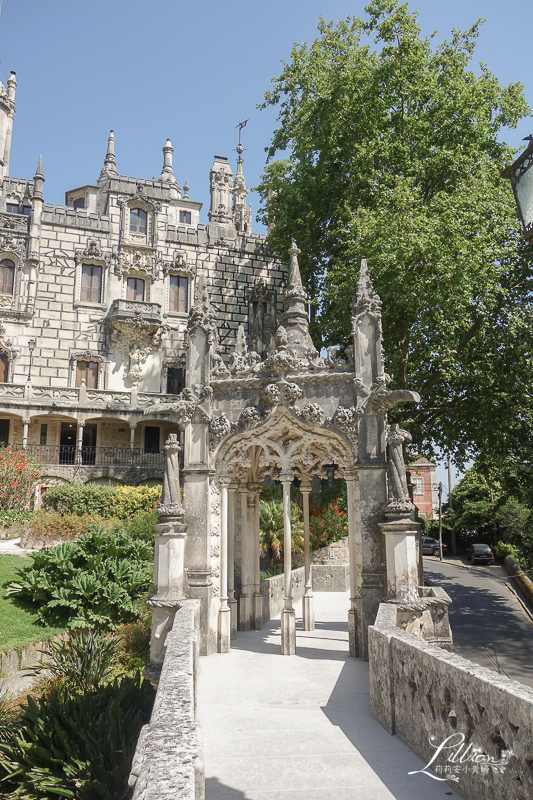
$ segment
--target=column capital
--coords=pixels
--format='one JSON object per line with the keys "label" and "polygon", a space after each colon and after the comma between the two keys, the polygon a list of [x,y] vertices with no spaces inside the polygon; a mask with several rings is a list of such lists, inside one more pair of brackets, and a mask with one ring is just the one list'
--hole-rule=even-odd
{"label": "column capital", "polygon": [[129,422],[130,431],[131,430],[135,430],[137,426],[137,421],[135,422]]}
{"label": "column capital", "polygon": [[84,427],[86,423],[85,424],[85,420],[79,421],[81,420],[77,420],[77,426],[80,427]]}
{"label": "column capital", "polygon": [[292,483],[294,479],[294,476],[292,471],[288,470],[289,471],[282,471],[280,474],[279,479],[282,484],[287,483]]}
{"label": "column capital", "polygon": [[304,481],[302,481],[300,487],[300,491],[301,491],[303,495],[304,493],[308,494],[312,491],[311,483],[307,480]]}
{"label": "column capital", "polygon": [[356,477],[356,470],[353,468],[348,468],[344,470],[344,477],[345,481],[354,481]]}
{"label": "column capital", "polygon": [[23,426],[24,425],[29,425],[31,422],[31,417],[27,416],[29,417],[22,417]]}
{"label": "column capital", "polygon": [[225,486],[223,487],[229,488],[232,482],[232,480],[230,476],[224,475],[219,477],[219,482],[220,486]]}

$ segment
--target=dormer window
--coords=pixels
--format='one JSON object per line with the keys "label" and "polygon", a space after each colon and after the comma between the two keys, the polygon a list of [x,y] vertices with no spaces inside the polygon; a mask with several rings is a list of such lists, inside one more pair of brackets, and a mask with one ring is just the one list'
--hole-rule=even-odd
{"label": "dormer window", "polygon": [[3,259],[0,263],[0,294],[14,295],[15,266],[14,262],[9,259]]}
{"label": "dormer window", "polygon": [[85,209],[85,197],[80,197],[82,198],[78,198],[73,201],[73,207],[75,210],[80,209]]}
{"label": "dormer window", "polygon": [[169,310],[171,311],[188,313],[188,287],[189,283],[187,277],[180,275],[170,275],[169,296]]}
{"label": "dormer window", "polygon": [[130,232],[134,233],[143,234],[147,234],[147,212],[140,208],[132,208],[130,211]]}
{"label": "dormer window", "polygon": [[127,277],[126,292],[126,299],[132,301],[144,301],[145,297],[145,282],[143,279],[135,277]]}
{"label": "dormer window", "polygon": [[191,212],[181,210],[179,213],[179,221],[180,223],[184,223],[190,225],[191,223]]}

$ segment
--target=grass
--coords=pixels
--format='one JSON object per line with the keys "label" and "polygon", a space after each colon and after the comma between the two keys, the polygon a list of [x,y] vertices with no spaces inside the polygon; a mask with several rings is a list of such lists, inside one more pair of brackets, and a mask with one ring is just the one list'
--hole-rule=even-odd
{"label": "grass", "polygon": [[6,597],[5,592],[8,584],[17,580],[18,569],[23,565],[25,559],[20,556],[0,555],[0,653],[17,648],[22,648],[38,642],[48,640],[65,629],[45,626],[37,622],[37,610],[33,608],[31,604],[20,599],[15,596]]}

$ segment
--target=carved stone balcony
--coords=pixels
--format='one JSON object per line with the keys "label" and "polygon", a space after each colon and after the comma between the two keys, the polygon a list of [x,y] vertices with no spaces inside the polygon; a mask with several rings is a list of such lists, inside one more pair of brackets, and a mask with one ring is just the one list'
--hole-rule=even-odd
{"label": "carved stone balcony", "polygon": [[137,328],[148,334],[155,334],[162,322],[161,309],[160,304],[141,301],[134,301],[122,299],[115,299],[111,307],[109,318],[113,328],[118,331],[124,331],[125,328]]}

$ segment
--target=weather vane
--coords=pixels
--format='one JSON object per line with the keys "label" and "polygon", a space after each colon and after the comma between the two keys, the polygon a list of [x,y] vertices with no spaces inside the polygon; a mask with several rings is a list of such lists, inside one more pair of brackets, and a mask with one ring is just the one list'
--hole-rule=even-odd
{"label": "weather vane", "polygon": [[241,143],[241,132],[242,130],[246,125],[250,118],[249,118],[242,122],[239,122],[237,126],[235,127],[239,129],[239,138],[238,145],[236,149],[238,153],[239,160],[242,160],[241,155],[244,150],[244,149]]}

